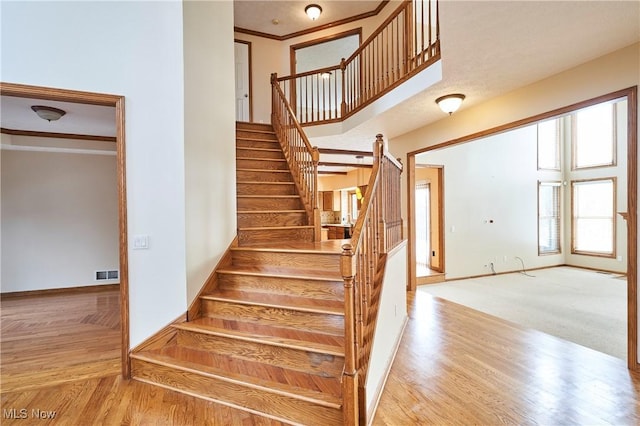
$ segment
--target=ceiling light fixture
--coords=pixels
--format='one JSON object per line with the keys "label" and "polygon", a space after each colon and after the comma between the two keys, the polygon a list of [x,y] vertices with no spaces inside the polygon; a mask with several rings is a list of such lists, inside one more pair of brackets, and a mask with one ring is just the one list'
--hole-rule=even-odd
{"label": "ceiling light fixture", "polygon": [[41,118],[50,122],[55,121],[59,119],[67,113],[65,111],[57,108],[46,106],[41,106],[37,105],[35,106],[31,106],[31,109]]}
{"label": "ceiling light fixture", "polygon": [[463,100],[465,99],[465,95],[461,94],[450,94],[437,98],[435,101],[443,112],[447,113],[450,115],[454,112],[459,109]]}
{"label": "ceiling light fixture", "polygon": [[309,18],[313,21],[317,20],[320,16],[322,12],[322,8],[319,5],[315,4],[311,4],[305,7],[305,12]]}
{"label": "ceiling light fixture", "polygon": [[330,78],[332,74],[331,72],[324,72],[320,74],[321,77],[326,80]]}

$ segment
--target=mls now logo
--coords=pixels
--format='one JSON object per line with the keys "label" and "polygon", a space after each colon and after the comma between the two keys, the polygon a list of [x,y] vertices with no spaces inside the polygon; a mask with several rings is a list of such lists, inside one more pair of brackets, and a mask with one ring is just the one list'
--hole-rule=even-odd
{"label": "mls now logo", "polygon": [[28,415],[28,413],[27,409],[20,409],[20,410],[13,408],[9,409],[3,409],[3,418],[8,419],[26,419]]}

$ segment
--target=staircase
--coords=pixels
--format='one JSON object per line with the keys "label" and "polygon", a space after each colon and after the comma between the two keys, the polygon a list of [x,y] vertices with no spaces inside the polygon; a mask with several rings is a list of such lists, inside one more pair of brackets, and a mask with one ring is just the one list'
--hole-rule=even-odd
{"label": "staircase", "polygon": [[238,123],[236,141],[238,232],[239,245],[247,245],[286,240],[314,241],[314,227],[309,225],[307,212],[305,211],[292,176],[281,148],[271,125],[248,123]]}
{"label": "staircase", "polygon": [[343,424],[341,378],[344,365],[344,283],[340,274],[341,240],[314,242],[313,231],[277,140],[269,125],[238,123],[237,135],[238,246],[231,246],[227,262],[222,262],[198,298],[194,315],[188,321],[174,323],[131,354],[132,378],[246,410],[288,423],[315,425]]}

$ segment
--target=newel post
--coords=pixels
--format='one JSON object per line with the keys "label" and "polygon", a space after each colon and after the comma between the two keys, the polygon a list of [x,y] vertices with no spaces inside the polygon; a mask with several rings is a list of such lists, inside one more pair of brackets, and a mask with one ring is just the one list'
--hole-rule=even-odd
{"label": "newel post", "polygon": [[390,201],[389,198],[389,175],[387,166],[387,162],[383,161],[388,148],[387,142],[383,138],[383,134],[377,134],[374,150],[374,161],[380,161],[380,177],[377,201],[380,213],[376,231],[378,247],[378,253],[386,253],[386,225],[387,209]]}
{"label": "newel post", "polygon": [[343,59],[342,57],[340,65],[342,82],[341,96],[342,94],[341,107],[341,116],[344,120],[344,118],[346,114],[346,88],[345,84],[346,78],[345,79],[346,62],[344,57]]}
{"label": "newel post", "polygon": [[320,155],[317,147],[313,147],[311,152],[312,156],[313,172],[313,179],[311,195],[311,204],[313,208],[314,232],[314,237],[315,241],[321,241],[321,218],[319,206],[318,195],[318,167]]}
{"label": "newel post", "polygon": [[277,84],[277,73],[271,73],[270,80],[271,86],[271,98],[272,102],[271,115],[271,124],[275,127],[278,120],[276,119],[277,115],[276,110],[277,112],[278,105],[277,107],[275,88],[275,84]]}
{"label": "newel post", "polygon": [[358,378],[356,360],[357,352],[355,330],[355,291],[354,284],[356,272],[356,257],[351,244],[347,243],[342,246],[341,267],[341,271],[344,281],[345,319],[344,317],[345,331],[345,365],[342,378],[343,388],[343,412],[344,424],[353,426],[358,425],[359,421],[358,394]]}

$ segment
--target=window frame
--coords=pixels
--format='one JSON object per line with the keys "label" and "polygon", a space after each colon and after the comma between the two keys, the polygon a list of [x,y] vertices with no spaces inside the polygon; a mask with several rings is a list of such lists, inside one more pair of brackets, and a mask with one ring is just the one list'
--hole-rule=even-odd
{"label": "window frame", "polygon": [[[537,226],[538,256],[543,256],[561,254],[562,252],[562,198],[562,181],[556,180],[547,180],[543,181],[539,180],[537,187],[537,217],[538,221]],[[557,243],[557,249],[551,250],[541,250],[540,241],[540,232],[541,228],[540,223],[541,216],[540,215],[540,190],[541,186],[551,186],[559,188],[556,195],[556,204],[558,208],[557,213],[558,228]]]}
{"label": "window frame", "polygon": [[[611,101],[593,104],[588,107],[577,110],[570,114],[571,128],[571,171],[595,169],[601,168],[612,167],[617,166],[617,109],[616,105],[619,100],[613,100]],[[607,103],[611,109],[612,131],[611,138],[612,142],[611,146],[612,152],[612,162],[587,166],[577,166],[576,162],[577,158],[578,143],[577,138],[577,114],[584,109],[596,107]]]}
{"label": "window frame", "polygon": [[[616,235],[617,231],[617,219],[616,215],[617,203],[617,179],[615,176],[595,178],[571,180],[571,254],[591,256],[605,258],[616,258],[617,253],[617,239]],[[610,253],[581,250],[576,249],[577,225],[575,207],[575,184],[582,184],[586,182],[597,182],[599,181],[611,181],[613,186],[612,195],[612,252]]]}

